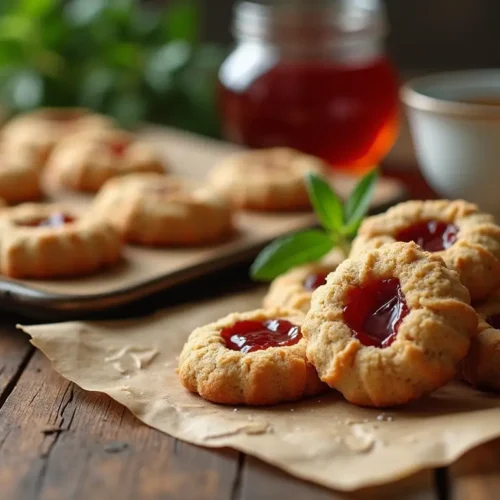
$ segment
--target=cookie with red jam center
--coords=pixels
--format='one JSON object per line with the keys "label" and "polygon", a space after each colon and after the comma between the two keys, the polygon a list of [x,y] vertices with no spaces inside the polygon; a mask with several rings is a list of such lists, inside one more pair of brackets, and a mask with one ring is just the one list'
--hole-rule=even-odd
{"label": "cookie with red jam center", "polygon": [[149,143],[127,132],[116,129],[103,129],[88,133],[74,134],[61,141],[53,151],[47,164],[47,179],[57,185],[70,189],[79,191],[96,192],[111,178],[136,173],[152,172],[157,173],[164,173],[167,168],[159,154]]}
{"label": "cookie with red jam center", "polygon": [[385,244],[397,241],[408,242],[412,241],[419,245],[422,249],[439,255],[450,269],[457,271],[463,284],[467,287],[473,300],[482,300],[500,285],[500,227],[495,224],[493,216],[479,212],[478,207],[462,200],[451,201],[443,200],[431,200],[427,201],[410,201],[394,206],[385,213],[365,219],[353,244],[351,256],[355,256],[368,249],[377,248]]}
{"label": "cookie with red jam center", "polygon": [[341,252],[334,250],[319,262],[308,264],[294,268],[275,279],[271,284],[268,292],[263,300],[263,307],[282,307],[301,310],[305,313],[309,310],[312,293],[318,288],[326,283],[326,279],[329,273],[335,270],[336,268],[344,258]]}
{"label": "cookie with red jam center", "polygon": [[253,352],[267,349],[271,347],[278,347],[294,345],[298,343],[302,337],[300,327],[284,319],[271,319],[263,321],[257,321],[253,320],[239,321],[229,327],[222,330],[221,334],[227,348],[244,353]]}
{"label": "cookie with red jam center", "polygon": [[454,224],[433,219],[424,220],[408,226],[402,229],[396,233],[395,238],[398,241],[407,242],[412,241],[416,243],[423,249],[430,252],[438,252],[446,250],[455,244],[457,240],[458,227]]}
{"label": "cookie with red jam center", "polygon": [[303,316],[299,311],[275,308],[258,310],[240,314],[235,313],[193,331],[181,352],[178,371],[181,383],[189,390],[212,402],[230,404],[267,405],[296,400],[319,393],[327,387],[319,381],[315,370],[306,358],[306,343],[301,331]]}
{"label": "cookie with red jam center", "polygon": [[50,204],[33,204],[27,203],[15,207],[3,209],[0,213],[0,273],[15,278],[51,278],[90,274],[104,267],[117,263],[120,259],[122,243],[119,234],[105,222],[92,217],[90,213],[76,214],[68,207]]}
{"label": "cookie with red jam center", "polygon": [[360,343],[366,346],[373,346],[381,348],[389,346],[395,341],[400,325],[409,312],[399,279],[395,278],[374,280],[362,286],[354,288],[349,292],[344,309],[344,320],[351,330],[354,338],[358,339]]}
{"label": "cookie with red jam center", "polygon": [[471,306],[469,293],[461,283],[456,272],[449,270],[439,256],[424,251],[414,242],[405,243],[399,242],[361,253],[358,257],[347,259],[327,278],[327,283],[313,292],[310,309],[302,327],[302,333],[308,339],[307,358],[316,368],[321,380],[342,393],[347,400],[359,405],[381,407],[402,404],[420,397],[442,386],[455,375],[457,364],[466,354],[477,325],[477,315]]}

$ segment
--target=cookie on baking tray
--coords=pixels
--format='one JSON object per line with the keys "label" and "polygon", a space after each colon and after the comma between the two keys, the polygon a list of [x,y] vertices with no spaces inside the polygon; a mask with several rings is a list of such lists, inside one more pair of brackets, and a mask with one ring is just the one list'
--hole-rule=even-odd
{"label": "cookie on baking tray", "polygon": [[141,172],[152,172],[161,173],[165,172],[165,167],[159,155],[150,144],[125,131],[114,129],[104,129],[90,133],[74,134],[61,141],[53,151],[47,164],[47,175],[49,179],[58,185],[74,190],[94,192],[99,190],[107,180],[117,176]]}
{"label": "cookie on baking tray", "polygon": [[38,110],[20,115],[10,120],[2,129],[1,136],[10,151],[14,153],[18,151],[27,151],[35,155],[39,164],[43,165],[55,146],[65,137],[73,133],[94,131],[98,129],[109,128],[113,126],[113,121],[105,116],[93,113],[83,108],[43,108]]}
{"label": "cookie on baking tray", "polygon": [[460,366],[461,377],[474,386],[481,389],[485,389],[500,390],[500,289],[498,289],[482,303],[476,306],[476,310],[479,316],[479,322],[477,335],[473,337],[470,350]]}
{"label": "cookie on baking tray", "polygon": [[0,212],[0,273],[13,278],[51,278],[89,274],[103,267],[117,262],[120,258],[122,244],[118,233],[104,221],[96,220],[88,215],[79,216],[66,207],[52,204],[43,204],[27,203],[16,207],[8,208]]}
{"label": "cookie on baking tray", "polygon": [[12,204],[27,201],[34,201],[40,199],[42,195],[40,179],[40,170],[38,161],[35,155],[27,150],[20,150],[15,154],[10,153],[2,143],[0,146],[0,197],[6,202]]}
{"label": "cookie on baking tray", "polygon": [[311,305],[302,329],[307,341],[307,357],[316,368],[321,380],[342,393],[348,401],[359,405],[380,407],[406,403],[432,391],[443,385],[455,375],[457,363],[465,357],[477,325],[477,316],[470,304],[469,292],[461,283],[456,272],[448,269],[440,257],[423,251],[414,242],[406,243],[395,243],[362,253],[359,257],[345,260],[327,279],[327,283],[313,293]]}
{"label": "cookie on baking tray", "polygon": [[343,259],[342,253],[334,251],[319,262],[307,264],[294,268],[273,280],[267,293],[263,300],[263,307],[282,307],[301,310],[305,313],[309,310],[312,293],[320,286],[326,283],[326,278],[330,272],[334,271]]}
{"label": "cookie on baking tray", "polygon": [[117,229],[126,241],[139,244],[161,246],[184,246],[199,245],[218,242],[228,237],[233,229],[231,207],[212,190],[208,188],[190,188],[186,182],[178,178],[154,173],[134,174],[110,180],[99,193],[94,201],[92,210],[96,217],[104,218]]}
{"label": "cookie on baking tray", "polygon": [[326,386],[319,381],[315,369],[307,362],[305,353],[306,345],[301,333],[301,325],[304,317],[300,311],[275,308],[267,310],[259,310],[243,313],[233,313],[215,322],[194,330],[188,339],[180,355],[178,371],[181,382],[188,390],[195,393],[212,402],[230,404],[269,405],[287,401],[294,401],[323,391]]}
{"label": "cookie on baking tray", "polygon": [[210,174],[210,180],[214,187],[237,208],[266,211],[286,211],[301,210],[310,208],[310,204],[304,177],[306,173],[311,172],[325,174],[328,170],[328,166],[320,159],[289,148],[273,148],[259,150],[247,151],[231,155],[214,168]]}
{"label": "cookie on baking tray", "polygon": [[409,201],[392,207],[385,213],[368,218],[362,223],[357,237],[353,244],[351,255],[355,255],[366,249],[376,248],[386,243],[397,241],[415,241],[425,250],[433,252],[442,257],[448,267],[458,272],[462,282],[468,289],[473,300],[483,299],[493,290],[500,285],[500,227],[495,224],[493,216],[479,212],[478,207],[462,200],[451,201],[445,200],[433,200],[429,201]]}

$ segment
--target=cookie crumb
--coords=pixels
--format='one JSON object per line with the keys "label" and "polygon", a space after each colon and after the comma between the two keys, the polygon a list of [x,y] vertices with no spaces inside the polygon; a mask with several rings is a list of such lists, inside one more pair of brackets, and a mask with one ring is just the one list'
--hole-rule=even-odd
{"label": "cookie crumb", "polygon": [[356,452],[361,453],[369,452],[373,447],[375,442],[373,436],[360,436],[350,435],[344,438],[344,444],[351,450]]}
{"label": "cookie crumb", "polygon": [[389,422],[393,421],[393,417],[392,416],[385,413],[381,413],[376,417],[377,421],[385,421]]}

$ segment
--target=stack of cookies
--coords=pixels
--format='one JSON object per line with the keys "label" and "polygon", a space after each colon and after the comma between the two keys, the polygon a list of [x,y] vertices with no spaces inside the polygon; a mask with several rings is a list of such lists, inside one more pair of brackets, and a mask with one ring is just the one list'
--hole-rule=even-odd
{"label": "stack of cookies", "polygon": [[80,108],[47,108],[16,117],[6,124],[0,133],[0,196],[3,205],[19,205],[2,209],[0,216],[0,273],[15,278],[50,278],[88,274],[118,262],[121,256],[122,240],[120,235],[105,217],[96,217],[89,211],[81,215],[70,206],[54,203],[31,203],[44,198],[45,180],[64,188],[77,191],[94,192],[115,176],[138,172],[164,172],[164,166],[158,155],[145,143],[128,133],[117,128],[111,119]]}
{"label": "stack of cookies", "polygon": [[392,208],[385,213],[365,219],[353,244],[349,258],[341,262],[338,255],[330,255],[324,261],[294,269],[274,280],[264,300],[264,308],[256,311],[230,315],[216,322],[196,329],[188,339],[180,356],[179,373],[181,384],[213,403],[263,405],[296,400],[331,388],[341,392],[348,402],[364,406],[384,407],[403,404],[429,394],[457,376],[479,388],[500,389],[500,299],[500,227],[495,224],[492,216],[480,212],[476,206],[464,201],[408,201]]}
{"label": "stack of cookies", "polygon": [[[0,273],[13,278],[51,278],[89,274],[119,262],[123,243],[160,247],[189,247],[224,243],[235,233],[234,214],[240,210],[256,210],[260,212],[311,210],[304,178],[305,172],[325,173],[328,167],[320,160],[287,148],[253,151],[231,156],[215,167],[208,181],[197,187],[188,181],[168,174],[168,167],[150,145],[139,137],[118,128],[111,119],[80,108],[46,108],[14,118],[5,125],[0,134],[0,206],[21,204],[2,209],[0,215]],[[55,203],[39,203],[49,192],[80,192],[95,197],[83,214],[71,205]]]}

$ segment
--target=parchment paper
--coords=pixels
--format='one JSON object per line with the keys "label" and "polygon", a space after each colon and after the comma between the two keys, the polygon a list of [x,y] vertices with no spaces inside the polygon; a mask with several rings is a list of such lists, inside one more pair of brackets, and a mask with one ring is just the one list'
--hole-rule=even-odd
{"label": "parchment paper", "polygon": [[22,327],[32,338],[32,343],[43,351],[52,362],[55,370],[87,390],[104,392],[131,410],[139,419],[153,427],[185,441],[209,447],[229,446],[256,456],[297,476],[340,490],[349,490],[396,480],[420,469],[448,464],[472,447],[500,435],[500,399],[494,395],[478,392],[458,382],[452,383],[425,399],[400,409],[383,412],[375,409],[364,409],[346,403],[339,394],[332,391],[324,395],[300,402],[259,409],[211,404],[188,392],[180,385],[175,370],[180,349],[192,329],[231,312],[248,310],[259,306],[264,291],[260,289],[233,296],[176,308],[146,319],[118,322],[78,322]]}

